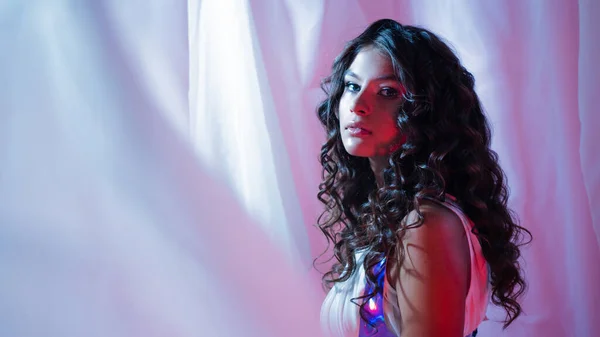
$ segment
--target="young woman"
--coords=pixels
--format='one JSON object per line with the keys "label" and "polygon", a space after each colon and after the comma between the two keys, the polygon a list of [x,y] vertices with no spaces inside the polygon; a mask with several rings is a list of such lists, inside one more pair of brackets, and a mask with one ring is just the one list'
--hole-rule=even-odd
{"label": "young woman", "polygon": [[504,326],[508,326],[522,311],[517,299],[525,290],[525,282],[518,263],[520,236],[530,232],[519,226],[507,205],[508,192],[496,153],[490,149],[490,130],[474,87],[474,78],[461,64],[449,47],[430,31],[385,19],[375,22],[348,44],[334,62],[332,75],[323,83],[327,97],[318,108],[318,116],[327,131],[327,139],[321,150],[323,178],[318,196],[326,208],[317,223],[331,244],[337,263],[322,277],[330,290],[323,304],[321,315],[325,327],[333,336],[347,336],[458,337],[475,335],[477,327],[484,318],[488,300],[503,307],[507,314]]}

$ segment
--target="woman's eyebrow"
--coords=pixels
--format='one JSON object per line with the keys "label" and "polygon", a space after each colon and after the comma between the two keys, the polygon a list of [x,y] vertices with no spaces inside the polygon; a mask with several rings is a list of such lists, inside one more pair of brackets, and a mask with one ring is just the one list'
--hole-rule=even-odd
{"label": "woman's eyebrow", "polygon": [[[398,77],[394,74],[386,74],[388,75],[383,75],[378,77],[374,79],[375,81],[392,80],[399,81]],[[362,78],[355,73],[349,70],[347,71],[346,71],[344,75],[347,76],[352,77],[361,81],[362,81]]]}

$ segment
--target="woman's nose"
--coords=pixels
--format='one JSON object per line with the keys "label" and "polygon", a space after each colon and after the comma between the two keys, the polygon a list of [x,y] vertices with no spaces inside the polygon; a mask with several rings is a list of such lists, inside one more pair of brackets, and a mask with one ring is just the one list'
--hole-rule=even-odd
{"label": "woman's nose", "polygon": [[350,111],[358,115],[365,115],[369,114],[369,108],[365,98],[362,91],[361,93],[357,93],[350,105]]}

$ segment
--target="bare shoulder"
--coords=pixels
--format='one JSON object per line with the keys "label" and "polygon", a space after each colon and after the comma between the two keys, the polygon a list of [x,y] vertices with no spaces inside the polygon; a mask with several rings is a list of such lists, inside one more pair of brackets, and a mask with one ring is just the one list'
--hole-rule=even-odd
{"label": "bare shoulder", "polygon": [[397,265],[398,260],[391,263],[392,270],[391,277],[395,279],[399,276],[398,266],[410,275],[422,275],[434,273],[441,270],[453,270],[453,275],[466,277],[461,283],[469,281],[470,260],[469,245],[463,225],[459,216],[451,210],[433,201],[422,201],[419,211],[423,217],[423,222],[418,226],[414,226],[418,219],[418,214],[415,209],[403,218],[403,226],[407,226],[408,228],[398,244],[402,245],[405,255],[401,266]]}
{"label": "bare shoulder", "polygon": [[419,216],[416,209],[407,214],[402,221],[402,226],[408,227],[402,238],[401,244],[406,248],[408,246],[417,247],[424,251],[437,250],[441,250],[446,251],[451,250],[458,253],[463,256],[468,256],[469,253],[466,235],[462,222],[458,215],[451,210],[433,201],[423,200],[418,210],[424,218],[420,225],[414,225],[419,221]]}
{"label": "bare shoulder", "polygon": [[462,222],[458,215],[451,210],[443,206],[432,201],[423,201],[419,210],[423,218],[422,224],[416,227],[411,225],[416,223],[418,219],[418,215],[415,209],[407,215],[402,224],[409,227],[402,239],[402,244],[405,246],[409,245],[419,247],[427,251],[434,250],[441,250],[447,253],[453,252],[462,256],[469,256],[468,243]]}
{"label": "bare shoulder", "polygon": [[[421,202],[419,210],[423,217],[423,225],[412,229],[407,232],[418,232],[416,233],[433,231],[438,234],[443,235],[452,235],[465,236],[464,230],[462,226],[462,222],[458,215],[451,210],[435,202],[426,200]],[[418,215],[416,210],[412,210],[403,220],[404,224],[408,224],[409,226],[418,220]]]}
{"label": "bare shoulder", "polygon": [[[409,213],[403,220],[403,226],[409,226],[400,243],[404,248],[405,256],[403,268],[408,269],[418,268],[422,269],[433,264],[452,262],[456,268],[463,270],[469,269],[470,256],[468,242],[462,222],[458,215],[446,207],[432,201],[423,201],[419,209],[423,219],[422,225],[414,226],[418,219],[418,215],[416,209]],[[394,260],[390,265],[393,271],[397,271],[398,266]],[[397,272],[392,272],[391,277],[398,276]]]}
{"label": "bare shoulder", "polygon": [[403,221],[408,227],[400,243],[403,247],[404,257],[395,261],[400,263],[390,275],[397,291],[399,307],[402,314],[401,324],[407,336],[462,336],[465,310],[465,300],[469,285],[470,257],[468,242],[461,220],[453,211],[434,202],[424,201],[419,209],[423,217],[422,223],[418,226],[410,226],[419,219],[416,211],[411,212]]}

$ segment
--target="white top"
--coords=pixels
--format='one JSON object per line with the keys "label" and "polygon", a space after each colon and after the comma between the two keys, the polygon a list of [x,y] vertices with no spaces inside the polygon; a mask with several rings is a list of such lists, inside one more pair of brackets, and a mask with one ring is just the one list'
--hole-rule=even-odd
{"label": "white top", "polygon": [[[359,333],[359,306],[351,302],[351,299],[361,296],[364,292],[366,282],[363,264],[363,251],[356,252],[357,270],[346,282],[335,284],[326,297],[321,308],[321,320],[324,331],[331,336],[340,337],[357,337]],[[453,211],[460,219],[466,232],[469,246],[471,265],[470,271],[471,275],[469,289],[465,299],[465,309],[464,336],[470,335],[484,319],[489,299],[488,266],[483,254],[477,236],[471,232],[474,225],[471,220],[467,217],[456,203],[449,199],[453,198],[447,195],[446,202],[435,201]],[[401,335],[400,318],[400,312],[395,289],[385,279],[383,295],[385,321],[388,330],[398,337]]]}

